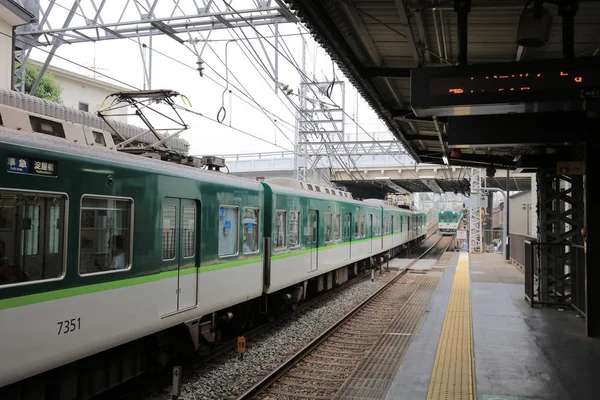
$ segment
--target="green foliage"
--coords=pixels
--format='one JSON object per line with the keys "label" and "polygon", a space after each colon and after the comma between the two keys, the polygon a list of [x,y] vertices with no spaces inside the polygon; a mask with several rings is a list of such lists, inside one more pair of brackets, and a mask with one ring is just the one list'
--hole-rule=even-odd
{"label": "green foliage", "polygon": [[[50,74],[45,73],[41,80],[40,84],[35,95],[37,97],[59,103],[63,102],[61,101],[62,88]],[[40,71],[33,65],[27,62],[26,66],[25,89],[25,93],[29,93],[38,76]]]}

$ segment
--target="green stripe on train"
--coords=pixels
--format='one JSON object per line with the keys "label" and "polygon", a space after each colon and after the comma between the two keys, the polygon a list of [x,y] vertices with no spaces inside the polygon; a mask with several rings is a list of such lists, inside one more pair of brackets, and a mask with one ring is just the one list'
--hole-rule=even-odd
{"label": "green stripe on train", "polygon": [[[177,276],[179,271],[175,270],[145,276],[114,281],[90,285],[85,285],[71,288],[39,293],[0,300],[0,310],[12,308],[82,295],[94,293],[153,282]],[[199,274],[255,263],[263,258],[256,257],[251,259],[201,266],[199,270]],[[381,236],[363,239],[350,242],[333,244],[317,248],[322,251],[333,248],[364,242],[371,240],[380,240]],[[281,259],[308,253],[313,249],[304,249],[301,250],[278,254],[277,253],[272,256],[273,260]],[[180,275],[186,275],[196,273],[196,268],[188,268],[180,270]],[[394,234],[386,234],[384,237],[392,236]]]}
{"label": "green stripe on train", "polygon": [[[85,285],[64,289],[16,297],[0,300],[0,310],[23,306],[87,294],[95,293],[105,291],[158,281],[164,279],[172,278],[178,276],[178,271],[174,270],[134,278],[130,278],[90,285]],[[247,260],[216,264],[204,266],[199,269],[199,273],[204,273],[258,262],[263,259],[255,257],[255,258]],[[196,272],[196,268],[187,268],[180,271],[180,275],[188,275]]]}

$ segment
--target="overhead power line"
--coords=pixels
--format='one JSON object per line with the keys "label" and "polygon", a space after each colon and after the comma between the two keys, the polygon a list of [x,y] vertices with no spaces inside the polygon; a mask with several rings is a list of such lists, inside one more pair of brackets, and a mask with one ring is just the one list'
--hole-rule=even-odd
{"label": "overhead power line", "polygon": [[[220,124],[220,125],[225,127],[236,131],[266,143],[282,149],[286,151],[294,152],[294,150],[291,150],[271,142],[241,129],[223,124],[201,113],[196,112],[182,107],[180,108],[204,118]],[[68,59],[55,54],[54,56],[64,60],[68,62],[77,66],[96,73],[114,81],[118,82],[131,88],[135,90],[141,90],[140,88],[130,84],[121,81],[107,74],[98,72],[92,69],[74,61]],[[12,36],[1,31],[0,34],[6,36],[12,40],[14,38]],[[38,49],[44,52],[49,53],[49,51],[39,48]],[[17,37],[15,40],[19,40]]]}

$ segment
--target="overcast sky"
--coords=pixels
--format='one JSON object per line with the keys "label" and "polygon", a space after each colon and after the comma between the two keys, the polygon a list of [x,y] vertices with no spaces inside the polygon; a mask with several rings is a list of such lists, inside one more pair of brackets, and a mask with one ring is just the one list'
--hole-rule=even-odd
{"label": "overcast sky", "polygon": [[[199,155],[280,151],[293,148],[295,119],[294,107],[281,92],[275,95],[274,84],[254,59],[249,59],[248,50],[238,41],[227,44],[227,64],[229,68],[229,87],[234,95],[226,93],[222,102],[223,87],[208,78],[214,79],[224,86],[228,84],[207,66],[211,67],[226,78],[225,57],[227,40],[237,36],[229,30],[218,30],[211,34],[209,44],[201,55],[205,64],[204,78],[195,70],[197,58],[187,47],[164,35],[153,38],[152,71],[152,89],[173,89],[189,98],[193,110],[215,120],[222,105],[227,113],[222,124],[188,113],[182,115],[192,128],[181,135],[191,143],[190,154]],[[76,63],[95,68],[99,72],[140,89],[144,88],[144,70],[139,46],[135,40],[121,39],[61,46],[56,54]],[[302,26],[288,23],[279,25],[279,32],[284,35],[296,35],[282,38],[299,66],[301,64],[303,39],[307,44],[307,74],[319,81],[332,79],[334,69],[338,80],[345,81],[345,109],[347,113],[345,131],[354,141],[357,128],[348,116],[355,118],[356,91]],[[358,109],[358,119],[360,126],[379,139],[390,139],[390,135],[369,106],[360,98]],[[295,66],[279,54],[278,65],[279,81],[293,89],[292,101],[298,105],[298,89],[301,77]],[[53,27],[62,26],[67,13],[65,9],[71,6],[71,0],[57,0],[53,10],[51,23]],[[273,113],[274,123],[250,100],[254,107],[239,99],[241,86],[236,77],[263,108]],[[89,76],[93,73],[55,56],[51,64]],[[251,40],[255,50],[268,69],[270,64],[258,40]],[[263,44],[271,63],[275,63],[275,49],[263,39]],[[234,0],[232,6],[240,9],[252,7],[252,0]],[[230,122],[233,127],[259,137],[280,147],[259,140],[229,128]],[[257,28],[263,36],[273,36],[272,27],[263,26]],[[47,55],[42,51],[33,51],[32,58],[43,62]],[[254,38],[258,35],[253,28],[244,28],[245,36]],[[159,6],[172,7],[172,1],[161,0]],[[332,95],[337,104],[343,102],[339,92]],[[82,17],[76,15],[71,25],[83,23]],[[207,32],[191,34],[196,40],[206,36]],[[359,127],[359,140],[369,140]],[[96,77],[119,85],[124,85],[101,76]],[[223,0],[216,0],[215,4],[224,9]],[[192,0],[181,0],[180,4],[192,4]],[[83,5],[91,6],[91,1],[82,1]],[[115,13],[121,13],[121,7],[113,9]],[[139,125],[138,121],[131,117],[130,122]],[[41,0],[42,6],[46,8],[47,0]],[[108,0],[107,4],[116,5],[115,1]],[[148,44],[148,38],[141,38],[142,42]],[[279,42],[280,52],[286,48]],[[90,9],[85,15],[93,15]],[[235,31],[243,37],[240,30]]]}

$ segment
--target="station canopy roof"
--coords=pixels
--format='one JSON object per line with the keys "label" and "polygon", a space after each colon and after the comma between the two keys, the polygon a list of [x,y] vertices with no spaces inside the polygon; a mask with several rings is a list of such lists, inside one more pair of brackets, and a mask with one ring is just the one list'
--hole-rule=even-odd
{"label": "station canopy roof", "polygon": [[[498,168],[515,169],[518,157],[540,154],[539,147],[528,145],[494,145],[462,147],[459,152],[448,147],[448,120],[443,117],[418,117],[411,106],[411,68],[457,65],[459,60],[458,20],[455,6],[469,3],[466,59],[472,64],[558,59],[564,56],[562,23],[564,9],[575,10],[574,21],[573,49],[575,57],[596,56],[600,45],[600,2],[561,0],[546,1],[530,0],[376,0],[285,0],[344,72],[395,136],[418,163],[443,164],[443,155],[448,155],[450,164],[485,168],[492,163]],[[518,27],[525,10],[535,3],[541,3],[551,18],[545,45],[537,47],[521,47],[517,42]]]}

